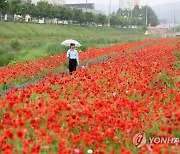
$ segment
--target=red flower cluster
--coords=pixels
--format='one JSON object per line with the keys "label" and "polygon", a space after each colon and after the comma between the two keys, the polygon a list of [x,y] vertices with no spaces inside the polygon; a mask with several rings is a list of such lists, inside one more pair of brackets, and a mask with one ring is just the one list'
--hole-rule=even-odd
{"label": "red flower cluster", "polygon": [[[103,49],[102,54],[117,51],[115,55],[105,62],[100,62],[78,70],[72,76],[62,73],[49,77],[38,83],[29,86],[22,90],[16,89],[7,93],[6,97],[0,99],[0,107],[2,116],[0,119],[0,151],[5,152],[13,152],[34,153],[46,152],[63,153],[103,153],[123,153],[128,154],[136,152],[140,153],[151,152],[162,153],[160,152],[171,153],[177,153],[180,149],[180,144],[175,145],[165,144],[156,144],[150,147],[149,142],[139,150],[133,145],[132,140],[133,136],[139,132],[145,132],[148,137],[161,136],[173,138],[174,137],[179,137],[180,119],[180,99],[179,78],[180,70],[176,69],[174,64],[177,60],[173,52],[180,50],[180,41],[173,39],[162,39],[154,44],[135,51],[126,50],[125,46],[121,47],[116,46]],[[85,53],[80,56],[94,58],[91,54],[97,50]],[[132,48],[136,43],[125,44],[127,48]],[[139,42],[138,45],[143,44],[145,42]],[[98,48],[97,56],[100,51]]]}

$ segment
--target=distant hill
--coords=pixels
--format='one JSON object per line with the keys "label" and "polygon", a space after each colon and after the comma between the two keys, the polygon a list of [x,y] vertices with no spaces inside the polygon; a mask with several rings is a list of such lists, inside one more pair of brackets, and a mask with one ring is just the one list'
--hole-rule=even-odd
{"label": "distant hill", "polygon": [[165,20],[169,23],[173,21],[174,21],[174,11],[175,9],[176,23],[179,24],[180,24],[180,1],[177,2],[169,3],[158,5],[153,7],[153,9],[157,15],[159,20]]}

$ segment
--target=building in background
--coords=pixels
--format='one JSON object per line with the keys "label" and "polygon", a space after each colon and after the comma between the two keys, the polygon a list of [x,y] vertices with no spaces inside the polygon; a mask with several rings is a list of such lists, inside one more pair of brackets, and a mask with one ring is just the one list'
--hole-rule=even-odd
{"label": "building in background", "polygon": [[65,0],[28,0],[26,1],[31,1],[31,3],[36,4],[41,1],[46,2],[50,3],[48,4],[59,5],[64,5],[65,4]]}
{"label": "building in background", "polygon": [[30,3],[33,1],[31,0],[22,0],[22,1]]}
{"label": "building in background", "polygon": [[77,9],[81,9],[85,8],[94,10],[95,8],[95,4],[93,3],[86,3],[88,4],[84,3],[80,3],[82,4],[65,4],[66,7],[77,8]]}
{"label": "building in background", "polygon": [[134,0],[134,6],[138,5],[139,6],[140,2],[139,4],[140,0]]}
{"label": "building in background", "polygon": [[135,5],[135,0],[119,0],[119,8],[124,9],[133,9]]}
{"label": "building in background", "polygon": [[51,0],[51,3],[55,5],[64,5],[65,4],[65,0]]}
{"label": "building in background", "polygon": [[123,9],[127,8],[128,9],[133,9],[135,5],[136,7],[136,5],[140,6],[140,0],[119,0],[119,8]]}
{"label": "building in background", "polygon": [[101,14],[99,13],[104,14],[106,14],[102,11],[98,10],[95,9],[95,4],[93,3],[82,3],[78,4],[65,4],[66,7],[75,8],[76,9],[80,9],[84,12],[90,12],[94,14]]}

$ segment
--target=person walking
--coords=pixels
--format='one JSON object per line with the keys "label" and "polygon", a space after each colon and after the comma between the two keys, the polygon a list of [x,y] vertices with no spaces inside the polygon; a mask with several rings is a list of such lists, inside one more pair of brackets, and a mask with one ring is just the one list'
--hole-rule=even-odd
{"label": "person walking", "polygon": [[79,64],[79,56],[77,50],[75,50],[75,44],[73,43],[70,44],[70,49],[68,50],[66,55],[69,60],[69,74],[72,75],[72,72],[75,71],[76,71],[77,64],[78,66]]}

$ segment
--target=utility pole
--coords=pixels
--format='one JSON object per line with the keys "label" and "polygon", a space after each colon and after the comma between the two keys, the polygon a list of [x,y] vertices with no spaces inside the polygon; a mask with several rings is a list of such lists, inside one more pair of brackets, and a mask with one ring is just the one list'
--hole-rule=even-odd
{"label": "utility pole", "polygon": [[86,1],[86,13],[87,11],[87,0]]}
{"label": "utility pole", "polygon": [[132,18],[132,7],[133,5],[132,0],[130,0],[127,2],[128,6],[128,18]]}
{"label": "utility pole", "polygon": [[176,25],[176,13],[174,9],[174,28]]}
{"label": "utility pole", "polygon": [[124,9],[124,0],[121,0],[121,8]]}
{"label": "utility pole", "polygon": [[147,0],[146,9],[146,27],[148,24],[148,0]]}
{"label": "utility pole", "polygon": [[146,6],[146,27],[147,25],[147,4]]}
{"label": "utility pole", "polygon": [[109,24],[108,22],[109,25],[108,26],[110,27],[110,22],[111,16],[110,18],[111,10],[111,0],[110,0],[109,5]]}
{"label": "utility pole", "polygon": [[119,0],[119,5],[120,17],[121,15],[121,3],[120,5],[121,1],[122,0]]}
{"label": "utility pole", "polygon": [[120,15],[122,15],[123,11],[122,12],[123,8],[123,3],[124,1],[123,0],[119,0],[119,5]]}
{"label": "utility pole", "polygon": [[128,20],[130,17],[130,0],[126,3],[128,4],[128,10],[127,8],[128,14]]}
{"label": "utility pole", "polygon": [[133,5],[134,7],[132,0],[130,6],[131,4],[131,19],[133,15]]}

